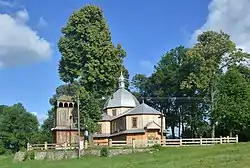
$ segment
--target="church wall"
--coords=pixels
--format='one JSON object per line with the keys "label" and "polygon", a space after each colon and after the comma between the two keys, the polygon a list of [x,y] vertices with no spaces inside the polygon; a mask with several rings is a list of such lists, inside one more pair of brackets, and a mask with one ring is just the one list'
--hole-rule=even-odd
{"label": "church wall", "polygon": [[[159,119],[160,115],[143,115],[143,126],[144,126],[149,123],[153,121],[159,125],[160,127],[161,125],[161,119],[160,117]],[[163,128],[165,128],[165,119],[163,119]]]}
{"label": "church wall", "polygon": [[141,141],[143,144],[143,142],[146,143],[143,141],[146,141],[146,134],[144,133],[140,133],[142,134],[127,134],[126,139],[128,144],[132,143],[133,138],[134,139],[137,140],[137,143]]}
{"label": "church wall", "polygon": [[115,133],[126,130],[126,117],[124,116],[125,117],[121,117],[116,119],[112,121],[111,122],[110,128],[111,132],[111,133]]}
{"label": "church wall", "polygon": [[101,123],[101,133],[103,134],[110,133],[110,122],[108,121],[104,122],[99,122],[100,125]]}
{"label": "church wall", "polygon": [[150,140],[160,140],[161,138],[161,133],[160,135],[159,130],[148,130],[146,133],[147,139]]}
{"label": "church wall", "polygon": [[126,141],[126,135],[120,135],[112,137],[112,141]]}
{"label": "church wall", "polygon": [[122,108],[113,108],[107,109],[107,113],[108,115],[113,116],[113,110],[116,110],[116,116],[121,114],[130,109],[132,108],[120,107]]}
{"label": "church wall", "polygon": [[[126,116],[126,125],[127,125],[126,129],[133,129],[132,124],[133,124],[132,122],[132,118],[135,118],[133,117],[137,118],[137,128],[143,128],[149,123],[153,121],[155,121],[160,127],[161,125],[161,121],[160,117],[159,119],[160,115],[133,115],[129,116]],[[165,128],[165,117],[163,120],[163,128]]]}
{"label": "church wall", "polygon": [[126,116],[126,129],[134,129],[132,125],[132,120],[133,118],[137,118],[137,127],[135,128],[143,128],[144,127],[143,122],[143,115],[133,115],[129,116]]}

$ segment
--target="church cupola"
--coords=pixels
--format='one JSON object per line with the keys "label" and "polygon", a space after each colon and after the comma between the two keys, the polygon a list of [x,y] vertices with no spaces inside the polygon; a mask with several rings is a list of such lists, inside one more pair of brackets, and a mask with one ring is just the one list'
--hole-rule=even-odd
{"label": "church cupola", "polygon": [[119,85],[119,89],[125,88],[125,79],[121,71],[121,74],[118,80]]}

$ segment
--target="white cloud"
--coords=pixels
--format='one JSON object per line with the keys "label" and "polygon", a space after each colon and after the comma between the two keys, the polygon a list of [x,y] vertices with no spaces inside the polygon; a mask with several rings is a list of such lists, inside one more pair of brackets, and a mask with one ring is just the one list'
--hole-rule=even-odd
{"label": "white cloud", "polygon": [[207,20],[203,26],[198,30],[196,30],[191,39],[191,43],[194,44],[196,40],[197,35],[201,32],[205,30],[212,30],[219,31],[221,30],[225,32],[230,35],[232,40],[236,43],[237,47],[243,48],[242,49],[247,52],[250,52],[250,14],[249,10],[250,4],[250,0],[212,0],[208,7],[209,11],[209,12]]}
{"label": "white cloud", "polygon": [[25,23],[29,20],[29,16],[27,10],[23,9],[25,10],[21,10],[16,13],[15,17],[16,21],[20,22],[21,23]]}
{"label": "white cloud", "polygon": [[10,7],[10,8],[14,6],[14,3],[13,3],[9,1],[4,0],[0,0],[0,6],[9,7]]}
{"label": "white cloud", "polygon": [[4,14],[0,14],[0,29],[1,27],[0,36],[0,63],[1,67],[7,67],[20,65],[32,63],[42,60],[47,59],[51,56],[52,53],[51,44],[43,38],[39,36],[36,32],[29,27],[26,22],[28,21],[29,17],[27,10],[23,10],[18,12],[14,15]]}
{"label": "white cloud", "polygon": [[43,17],[40,17],[38,23],[38,27],[43,27],[47,26],[48,23],[47,22]]}

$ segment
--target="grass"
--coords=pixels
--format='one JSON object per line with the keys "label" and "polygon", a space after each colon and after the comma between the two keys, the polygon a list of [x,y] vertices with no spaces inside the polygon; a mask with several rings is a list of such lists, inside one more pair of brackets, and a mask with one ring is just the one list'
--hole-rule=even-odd
{"label": "grass", "polygon": [[165,148],[159,151],[156,151],[152,153],[140,153],[128,155],[118,156],[113,157],[109,158],[93,157],[86,157],[82,159],[78,159],[55,161],[31,161],[20,163],[14,163],[8,158],[0,158],[0,168],[53,168],[57,167],[64,168],[76,168],[80,167],[101,168],[167,168],[215,168],[225,168],[223,167],[232,168],[250,168],[250,143],[240,143],[238,144],[231,144],[219,145],[203,147],[191,147],[169,148]]}

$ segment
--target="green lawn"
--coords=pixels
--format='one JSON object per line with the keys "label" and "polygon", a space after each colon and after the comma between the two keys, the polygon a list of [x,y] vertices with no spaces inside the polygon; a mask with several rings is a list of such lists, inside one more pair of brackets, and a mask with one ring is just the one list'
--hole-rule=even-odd
{"label": "green lawn", "polygon": [[56,161],[31,161],[17,164],[12,163],[9,159],[4,158],[0,159],[0,168],[66,168],[121,168],[204,168],[213,167],[221,168],[225,167],[229,168],[245,168],[250,167],[250,143],[240,143],[238,144],[220,145],[204,147],[191,147],[169,148],[165,148],[160,151],[152,153],[143,153],[127,155],[113,157],[111,158],[89,157],[77,160],[77,159],[70,160]]}

